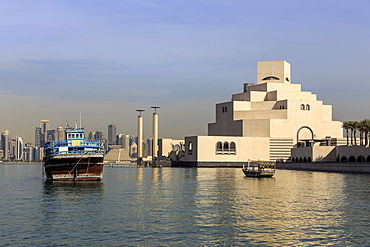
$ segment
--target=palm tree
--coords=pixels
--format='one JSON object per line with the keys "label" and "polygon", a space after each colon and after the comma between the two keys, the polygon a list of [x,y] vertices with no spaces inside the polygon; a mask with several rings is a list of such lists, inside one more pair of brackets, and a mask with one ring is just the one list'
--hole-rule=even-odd
{"label": "palm tree", "polygon": [[363,145],[368,146],[370,144],[369,140],[370,126],[370,121],[369,119],[365,119],[361,121],[361,123],[363,127],[364,134],[365,144]]}
{"label": "palm tree", "polygon": [[364,121],[359,121],[361,122],[358,122],[357,126],[357,130],[359,130],[360,136],[360,146],[363,146],[364,140],[365,125],[364,127],[363,122]]}
{"label": "palm tree", "polygon": [[355,145],[357,146],[356,135],[356,131],[359,130],[360,125],[358,121],[353,121],[353,126],[354,140]]}
{"label": "palm tree", "polygon": [[347,144],[348,147],[349,143],[349,136],[350,122],[348,121],[344,121],[343,124],[342,128],[344,128],[346,132]]}
{"label": "palm tree", "polygon": [[[356,122],[354,121],[348,121],[348,127],[351,131],[351,145],[353,145],[353,139],[356,126]],[[355,141],[356,143],[356,138]]]}

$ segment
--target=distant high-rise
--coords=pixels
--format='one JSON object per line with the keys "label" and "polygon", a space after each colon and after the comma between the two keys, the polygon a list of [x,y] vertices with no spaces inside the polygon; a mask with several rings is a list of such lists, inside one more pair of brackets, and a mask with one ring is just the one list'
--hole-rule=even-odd
{"label": "distant high-rise", "polygon": [[126,149],[128,152],[130,149],[130,137],[129,135],[125,135],[125,133],[122,137],[122,148]]}
{"label": "distant high-rise", "polygon": [[137,144],[134,142],[133,142],[130,147],[130,157],[133,158],[137,158]]}
{"label": "distant high-rise", "polygon": [[48,135],[47,131],[49,130],[50,122],[49,120],[41,120],[40,125],[41,129],[40,146],[43,147],[47,141],[48,137]]}
{"label": "distant high-rise", "polygon": [[123,134],[117,134],[116,137],[116,145],[118,145],[122,146],[122,140]]}
{"label": "distant high-rise", "polygon": [[15,150],[14,159],[17,160],[22,160],[23,158],[23,147],[24,149],[23,139],[20,137],[16,137],[16,141]]}
{"label": "distant high-rise", "polygon": [[112,125],[108,125],[108,144],[114,144],[112,145],[116,144],[116,132],[117,132],[115,124],[110,124]]}
{"label": "distant high-rise", "polygon": [[145,145],[145,150],[144,154],[147,156],[152,156],[152,140],[153,142],[152,138],[148,139],[147,138]]}
{"label": "distant high-rise", "polygon": [[31,143],[25,143],[24,148],[23,160],[26,161],[34,161],[34,148]]}
{"label": "distant high-rise", "polygon": [[60,126],[57,128],[56,139],[57,140],[65,140],[64,134],[64,130],[62,126]]}
{"label": "distant high-rise", "polygon": [[55,133],[57,131],[53,130],[47,130],[47,139],[46,137],[47,142],[55,141],[56,136]]}
{"label": "distant high-rise", "polygon": [[33,160],[36,161],[40,161],[42,158],[44,149],[39,147],[35,147],[33,151]]}
{"label": "distant high-rise", "polygon": [[41,145],[41,135],[42,135],[41,131],[41,127],[36,127],[35,132],[35,147],[40,147]]}
{"label": "distant high-rise", "polygon": [[103,138],[103,133],[100,131],[96,131],[94,134],[94,139],[97,140],[102,140]]}
{"label": "distant high-rise", "polygon": [[9,138],[9,158],[10,160],[14,160],[16,156],[16,140],[15,138],[11,138],[10,140]]}
{"label": "distant high-rise", "polygon": [[9,160],[9,131],[5,130],[7,131],[4,131],[1,135],[1,148],[3,151],[3,159],[5,160]]}
{"label": "distant high-rise", "polygon": [[88,139],[91,140],[95,139],[94,138],[94,133],[90,131],[88,135]]}
{"label": "distant high-rise", "polygon": [[50,121],[48,120],[41,120],[40,124],[41,130],[42,128],[42,133],[46,133],[47,131],[48,129],[49,131]]}

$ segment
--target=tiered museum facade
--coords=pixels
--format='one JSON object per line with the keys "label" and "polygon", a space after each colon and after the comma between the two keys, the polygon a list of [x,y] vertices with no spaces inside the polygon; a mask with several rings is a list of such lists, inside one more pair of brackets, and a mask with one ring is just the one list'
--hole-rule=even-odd
{"label": "tiered museum facade", "polygon": [[208,136],[193,136],[185,137],[185,150],[178,164],[182,166],[239,166],[251,160],[290,161],[291,157],[291,149],[298,146],[323,145],[336,145],[343,140],[342,122],[332,120],[332,105],[324,105],[322,101],[317,99],[316,95],[309,92],[301,91],[301,84],[293,84],[290,69],[290,64],[285,61],[257,62],[257,84],[245,83],[243,93],[233,94],[230,101],[216,104],[216,122],[208,124]]}

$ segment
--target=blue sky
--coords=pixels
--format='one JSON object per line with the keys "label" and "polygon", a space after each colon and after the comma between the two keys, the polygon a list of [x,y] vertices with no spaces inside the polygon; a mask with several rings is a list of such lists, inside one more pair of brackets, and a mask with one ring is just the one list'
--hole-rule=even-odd
{"label": "blue sky", "polygon": [[145,137],[150,137],[152,105],[160,106],[160,137],[181,138],[188,135],[207,134],[207,123],[214,122],[215,103],[231,100],[231,94],[242,92],[243,82],[256,82],[256,61],[285,60],[292,64],[292,82],[302,84],[303,90],[315,92],[324,103],[333,105],[333,118],[338,121],[370,119],[369,99],[370,85],[367,81],[370,76],[370,28],[369,1],[351,1],[245,0],[150,1],[116,0],[105,1],[89,0],[3,0],[0,5],[0,130],[10,129],[11,136],[21,135],[33,143],[33,132],[41,119],[49,119],[53,128],[64,124],[67,118],[72,123],[82,111],[83,124],[88,131],[101,130],[106,133],[108,124],[115,123],[120,133],[136,134],[136,109],[144,109]]}

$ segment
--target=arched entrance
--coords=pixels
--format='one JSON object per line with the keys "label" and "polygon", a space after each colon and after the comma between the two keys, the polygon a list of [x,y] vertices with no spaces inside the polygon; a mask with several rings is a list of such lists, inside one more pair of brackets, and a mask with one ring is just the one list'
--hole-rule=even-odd
{"label": "arched entrance", "polygon": [[310,131],[311,135],[311,139],[313,142],[314,138],[314,133],[312,129],[310,127],[306,126],[303,126],[299,128],[297,132],[297,143],[299,143],[299,134],[302,129],[308,129]]}

